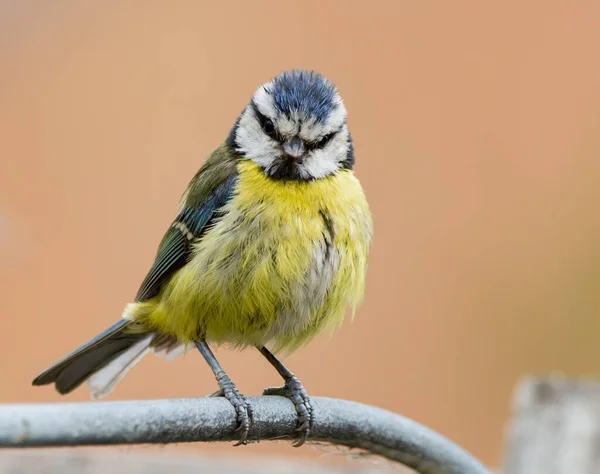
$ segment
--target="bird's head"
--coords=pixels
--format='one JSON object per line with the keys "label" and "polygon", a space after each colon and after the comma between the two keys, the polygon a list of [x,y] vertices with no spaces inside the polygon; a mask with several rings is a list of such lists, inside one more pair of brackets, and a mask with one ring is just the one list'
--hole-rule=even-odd
{"label": "bird's head", "polygon": [[321,178],[330,175],[343,168],[352,168],[354,161],[351,139],[346,123],[347,111],[335,86],[320,74],[312,71],[293,70],[284,72],[257,89],[232,130],[228,142],[236,152],[258,164],[268,176],[274,179],[309,180]]}

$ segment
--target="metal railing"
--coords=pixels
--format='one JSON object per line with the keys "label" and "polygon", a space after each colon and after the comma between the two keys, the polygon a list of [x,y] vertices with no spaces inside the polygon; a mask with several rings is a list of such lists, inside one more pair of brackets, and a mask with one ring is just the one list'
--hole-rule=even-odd
{"label": "metal railing", "polygon": [[[236,441],[235,422],[231,405],[225,399],[215,398],[44,404],[12,404],[0,405],[0,448],[10,448],[132,444],[231,441]],[[492,474],[489,470],[464,450],[441,435],[409,419],[385,410],[354,402],[328,398],[314,397],[315,420],[309,441],[339,445],[366,451],[406,465],[423,474]],[[249,440],[260,441],[294,438],[297,415],[291,402],[285,398],[270,396],[249,398],[255,410],[255,421],[249,435]]]}

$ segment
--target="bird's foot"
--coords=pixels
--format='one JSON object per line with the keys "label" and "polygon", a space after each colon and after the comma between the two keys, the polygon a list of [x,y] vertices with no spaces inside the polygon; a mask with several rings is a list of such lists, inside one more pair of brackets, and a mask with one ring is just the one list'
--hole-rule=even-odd
{"label": "bird's foot", "polygon": [[298,426],[296,429],[300,434],[300,438],[292,445],[295,447],[300,447],[306,442],[313,424],[314,416],[312,403],[308,395],[301,382],[294,376],[286,379],[284,387],[272,387],[264,390],[263,395],[274,395],[286,397],[294,403],[298,416]]}
{"label": "bird's foot", "polygon": [[218,396],[226,398],[235,409],[237,422],[238,424],[234,432],[240,432],[240,440],[234,445],[237,446],[247,444],[247,439],[249,430],[253,424],[254,411],[250,403],[247,401],[245,396],[241,394],[235,385],[227,375],[222,372],[216,376],[220,390],[209,396],[214,397]]}

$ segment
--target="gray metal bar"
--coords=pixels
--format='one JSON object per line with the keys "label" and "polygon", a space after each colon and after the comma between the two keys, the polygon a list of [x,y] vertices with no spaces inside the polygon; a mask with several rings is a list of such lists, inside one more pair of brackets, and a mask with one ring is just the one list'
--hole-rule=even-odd
{"label": "gray metal bar", "polygon": [[[183,399],[46,404],[16,404],[0,405],[0,448],[99,445],[224,441],[236,441],[234,412],[230,404],[222,398]],[[423,474],[492,474],[489,470],[464,450],[441,435],[413,421],[388,411],[355,402],[327,398],[313,397],[316,419],[309,441],[325,442],[365,450],[403,464]],[[249,440],[267,440],[291,438],[295,434],[296,412],[290,401],[280,397],[249,397],[255,411],[255,423],[250,432]]]}

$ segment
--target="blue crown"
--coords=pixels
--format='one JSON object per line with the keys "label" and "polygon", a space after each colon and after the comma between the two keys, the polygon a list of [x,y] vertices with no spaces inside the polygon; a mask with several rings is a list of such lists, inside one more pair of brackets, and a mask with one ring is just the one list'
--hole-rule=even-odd
{"label": "blue crown", "polygon": [[275,107],[278,112],[289,117],[294,111],[307,118],[312,118],[323,123],[337,106],[335,99],[337,95],[336,86],[316,71],[294,70],[284,72],[273,79],[271,90],[266,91],[272,95]]}

